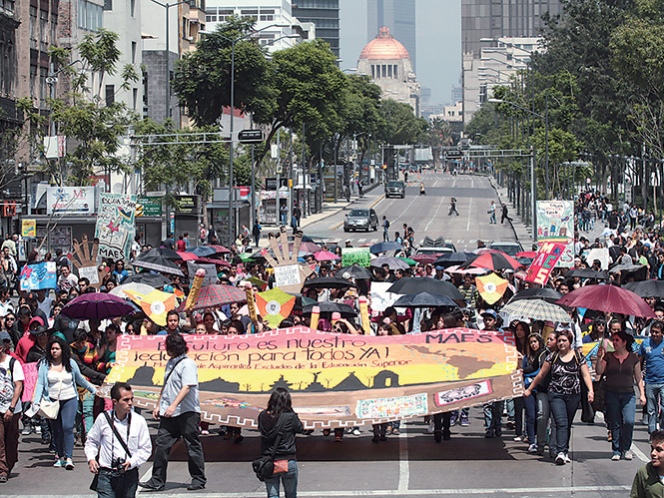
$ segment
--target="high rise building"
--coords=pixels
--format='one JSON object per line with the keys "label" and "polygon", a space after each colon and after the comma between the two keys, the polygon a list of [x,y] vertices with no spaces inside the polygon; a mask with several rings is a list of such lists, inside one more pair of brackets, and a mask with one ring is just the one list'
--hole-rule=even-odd
{"label": "high rise building", "polygon": [[292,14],[302,23],[313,23],[315,26],[315,34],[316,38],[326,41],[330,46],[337,59],[339,56],[340,20],[339,13],[339,0],[298,0],[292,7]]}
{"label": "high rise building", "polygon": [[412,63],[413,69],[416,73],[416,31],[415,0],[367,0],[368,15],[367,18],[367,41],[371,41],[377,32],[383,27],[389,28],[391,34],[405,46],[409,54]]}

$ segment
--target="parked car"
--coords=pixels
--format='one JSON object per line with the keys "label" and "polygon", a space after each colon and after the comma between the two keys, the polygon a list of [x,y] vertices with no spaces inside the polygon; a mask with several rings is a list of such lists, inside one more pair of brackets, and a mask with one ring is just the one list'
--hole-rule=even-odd
{"label": "parked car", "polygon": [[489,249],[498,250],[503,252],[507,254],[512,257],[516,257],[516,254],[523,251],[522,245],[517,241],[494,241],[489,244]]}
{"label": "parked car", "polygon": [[426,236],[419,247],[416,250],[415,254],[438,254],[456,252],[456,247],[450,242],[446,242],[442,236],[436,239],[431,239],[430,237]]}
{"label": "parked car", "polygon": [[374,209],[352,209],[346,216],[344,223],[344,232],[362,230],[368,231],[373,230],[374,231],[378,229],[379,222],[378,217]]}
{"label": "parked car", "polygon": [[385,187],[385,197],[388,198],[393,196],[398,197],[405,198],[405,183],[402,181],[389,181]]}

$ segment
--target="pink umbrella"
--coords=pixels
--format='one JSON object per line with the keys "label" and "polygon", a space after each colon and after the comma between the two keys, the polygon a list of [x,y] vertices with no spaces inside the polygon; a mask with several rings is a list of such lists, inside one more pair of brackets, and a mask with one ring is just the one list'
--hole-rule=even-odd
{"label": "pink umbrella", "polygon": [[193,261],[197,259],[198,257],[197,255],[191,252],[181,251],[177,251],[177,253],[182,261]]}
{"label": "pink umbrella", "polygon": [[567,294],[557,301],[556,304],[589,309],[606,312],[611,312],[642,317],[654,317],[654,313],[644,300],[636,294],[630,291],[620,287],[612,285],[586,285]]}
{"label": "pink umbrella", "polygon": [[335,254],[329,251],[324,251],[322,250],[314,253],[314,258],[318,261],[328,261],[339,260],[340,258]]}

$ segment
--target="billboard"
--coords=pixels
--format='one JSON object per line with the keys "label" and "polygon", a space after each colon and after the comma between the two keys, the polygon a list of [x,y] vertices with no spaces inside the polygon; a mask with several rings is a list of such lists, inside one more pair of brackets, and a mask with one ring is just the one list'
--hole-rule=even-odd
{"label": "billboard", "polygon": [[94,214],[95,210],[95,187],[47,187],[46,192],[46,210],[47,214],[88,215]]}

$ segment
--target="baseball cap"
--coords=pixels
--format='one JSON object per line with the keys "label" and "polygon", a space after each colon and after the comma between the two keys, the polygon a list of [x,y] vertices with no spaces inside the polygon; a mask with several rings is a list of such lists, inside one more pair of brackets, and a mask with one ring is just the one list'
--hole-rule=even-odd
{"label": "baseball cap", "polygon": [[0,341],[12,341],[12,339],[8,332],[6,331],[0,331]]}
{"label": "baseball cap", "polygon": [[497,314],[493,309],[489,309],[481,313],[482,318],[483,317],[486,316],[489,316],[497,320]]}

